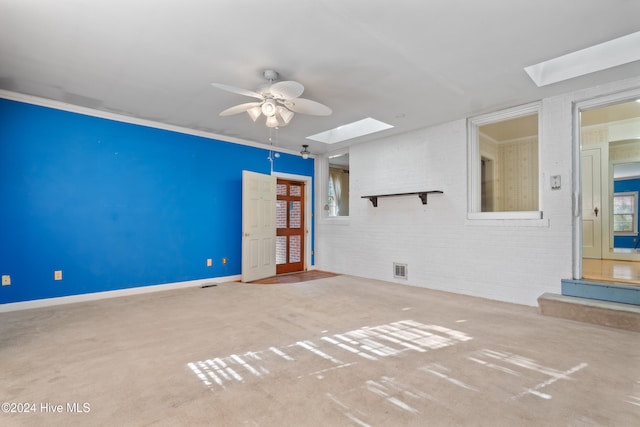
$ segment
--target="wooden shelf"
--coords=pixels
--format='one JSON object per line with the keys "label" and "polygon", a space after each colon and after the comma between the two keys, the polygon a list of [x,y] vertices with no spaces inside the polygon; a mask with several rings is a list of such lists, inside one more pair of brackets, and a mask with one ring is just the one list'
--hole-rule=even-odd
{"label": "wooden shelf", "polygon": [[391,197],[413,195],[418,195],[421,200],[423,205],[427,205],[427,194],[443,194],[443,191],[437,190],[430,190],[432,191],[409,192],[405,193],[387,194],[377,195],[361,196],[361,198],[365,198],[370,200],[373,206],[373,207],[377,207],[378,203],[378,197]]}

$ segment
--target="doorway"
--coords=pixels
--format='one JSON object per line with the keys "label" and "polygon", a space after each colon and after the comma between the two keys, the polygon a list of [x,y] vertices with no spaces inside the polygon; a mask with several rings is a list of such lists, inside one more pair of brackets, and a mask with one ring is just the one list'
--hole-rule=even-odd
{"label": "doorway", "polygon": [[245,283],[275,275],[276,269],[274,251],[274,237],[276,233],[275,215],[276,181],[275,177],[244,170],[242,174],[242,276],[241,280]]}
{"label": "doorway", "polygon": [[305,182],[278,178],[276,188],[276,274],[297,272],[305,270],[305,236],[306,232],[305,221]]}
{"label": "doorway", "polygon": [[[640,263],[640,254],[637,249],[640,238],[638,231],[640,223],[637,205],[638,194],[640,189],[640,144],[640,104],[637,100],[640,96],[629,93],[590,101],[576,107],[579,126],[580,173],[582,209],[581,213],[579,265],[574,266],[574,277],[600,281],[615,281],[616,271],[634,271]],[[608,271],[612,277],[607,280]]]}
{"label": "doorway", "polygon": [[485,156],[481,156],[481,212],[494,212],[494,179],[495,181],[494,172],[494,164],[493,160]]}

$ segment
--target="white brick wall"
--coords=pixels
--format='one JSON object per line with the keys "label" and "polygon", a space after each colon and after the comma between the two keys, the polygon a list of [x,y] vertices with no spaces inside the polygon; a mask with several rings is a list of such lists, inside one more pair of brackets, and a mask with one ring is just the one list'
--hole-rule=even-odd
{"label": "white brick wall", "polygon": [[[325,270],[535,306],[537,297],[546,292],[560,293],[560,279],[572,277],[572,102],[640,86],[639,78],[543,100],[541,114],[540,161],[541,209],[544,213],[544,226],[523,226],[521,222],[494,221],[489,223],[467,220],[467,154],[466,123],[464,119],[369,143],[350,147],[350,218],[345,224],[318,219],[315,249],[317,269]],[[418,196],[380,198],[376,209],[363,195],[408,192],[422,190],[443,190],[444,195],[429,195],[428,205],[422,205]],[[393,279],[392,262],[408,263],[408,280]],[[551,192],[549,181],[551,175],[561,175],[563,189]]]}

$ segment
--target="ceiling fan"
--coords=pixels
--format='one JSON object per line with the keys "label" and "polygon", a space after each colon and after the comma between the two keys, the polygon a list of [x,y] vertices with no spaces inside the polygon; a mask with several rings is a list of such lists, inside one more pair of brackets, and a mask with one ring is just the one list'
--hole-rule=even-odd
{"label": "ceiling fan", "polygon": [[259,99],[259,101],[240,104],[229,108],[221,112],[219,116],[227,116],[247,112],[254,122],[263,114],[266,118],[266,126],[271,128],[285,126],[290,122],[295,113],[322,116],[332,115],[332,109],[318,102],[298,97],[304,92],[304,85],[294,81],[281,81],[273,83],[279,77],[276,71],[268,69],[263,72],[263,76],[270,82],[262,86],[257,91],[253,91],[213,82],[212,86],[229,92]]}

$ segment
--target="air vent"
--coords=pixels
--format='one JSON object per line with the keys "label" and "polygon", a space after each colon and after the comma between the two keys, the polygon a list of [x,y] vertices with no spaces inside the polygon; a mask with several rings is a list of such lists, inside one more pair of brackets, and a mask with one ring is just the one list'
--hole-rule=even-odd
{"label": "air vent", "polygon": [[394,263],[393,266],[393,270],[394,278],[407,279],[407,264]]}

